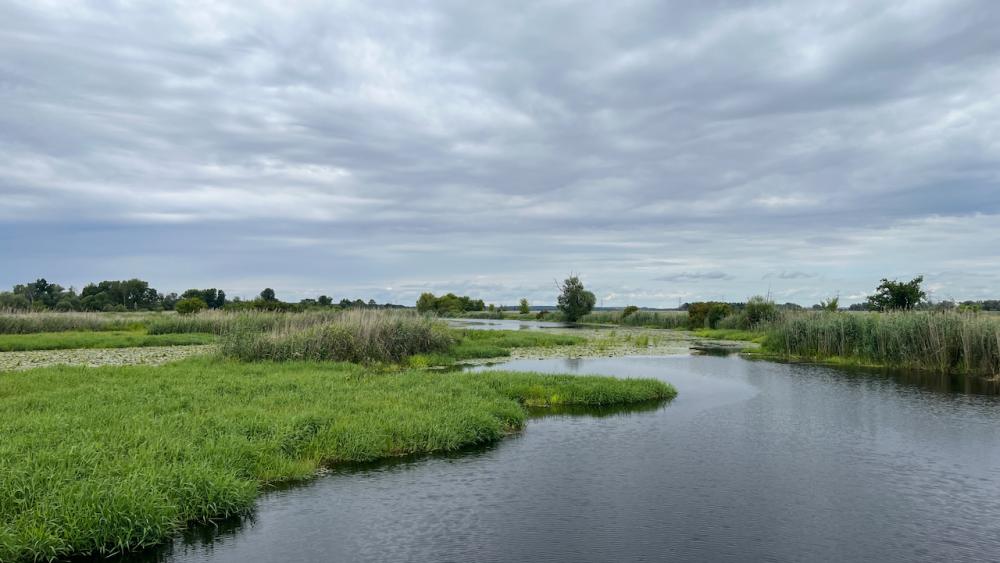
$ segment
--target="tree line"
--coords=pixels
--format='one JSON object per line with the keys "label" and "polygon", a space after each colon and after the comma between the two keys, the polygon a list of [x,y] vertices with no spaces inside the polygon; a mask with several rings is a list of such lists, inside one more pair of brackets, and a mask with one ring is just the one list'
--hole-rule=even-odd
{"label": "tree line", "polygon": [[297,302],[287,302],[277,299],[274,289],[266,288],[252,299],[228,298],[224,291],[216,288],[201,289],[191,288],[180,294],[159,292],[146,281],[135,278],[127,280],[108,280],[88,284],[78,292],[72,287],[68,287],[39,278],[33,282],[14,285],[11,291],[0,291],[0,309],[26,311],[84,311],[107,312],[150,311],[172,311],[193,312],[204,309],[259,309],[289,311],[297,311],[318,308],[402,308],[403,306],[389,303],[377,304],[374,300],[350,299],[344,298],[337,302],[327,295],[304,299]]}

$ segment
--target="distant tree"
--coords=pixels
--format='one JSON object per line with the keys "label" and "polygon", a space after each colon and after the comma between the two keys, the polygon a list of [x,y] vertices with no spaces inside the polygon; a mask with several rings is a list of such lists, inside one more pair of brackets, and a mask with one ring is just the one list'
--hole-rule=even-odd
{"label": "distant tree", "polygon": [[317,298],[317,303],[321,306],[328,307],[332,305],[332,298],[326,295],[322,295]]}
{"label": "distant tree", "polygon": [[697,302],[690,303],[687,309],[689,328],[693,329],[710,328],[716,328],[719,321],[732,313],[733,309],[728,303],[716,302]]}
{"label": "distant tree", "polygon": [[24,295],[13,292],[0,292],[0,309],[25,310],[29,309],[31,305],[28,299]]}
{"label": "distant tree", "polygon": [[368,307],[373,308],[377,307],[377,303],[376,302],[374,299],[370,299],[367,304]]}
{"label": "distant tree", "polygon": [[519,304],[519,313],[523,315],[530,314],[530,310],[529,301],[525,298],[521,298]]}
{"label": "distant tree", "polygon": [[570,322],[574,322],[591,311],[596,303],[596,296],[591,292],[586,290],[577,276],[569,276],[560,286],[560,294],[558,298],[558,307],[563,314],[566,321]]}
{"label": "distant tree", "polygon": [[421,294],[416,303],[417,311],[423,313],[435,311],[436,299],[433,293],[427,292]]}
{"label": "distant tree", "polygon": [[266,288],[261,291],[259,296],[261,300],[269,302],[277,301],[275,291],[271,288]]}
{"label": "distant tree", "polygon": [[174,310],[176,304],[181,298],[175,293],[169,293],[161,296],[160,300],[164,310]]}
{"label": "distant tree", "polygon": [[343,298],[339,303],[339,307],[343,309],[346,309],[352,307],[352,302],[348,299],[347,298]]}
{"label": "distant tree", "polygon": [[224,307],[226,302],[226,297],[225,292],[214,288],[208,289],[189,289],[182,294],[180,298],[186,298],[197,297],[202,299],[210,309],[220,309]]}
{"label": "distant tree", "polygon": [[623,319],[639,311],[639,307],[634,305],[629,305],[624,308],[622,312],[622,319]]}
{"label": "distant tree", "polygon": [[900,282],[896,280],[890,280],[883,278],[874,295],[868,297],[868,303],[875,309],[883,311],[892,310],[910,310],[920,304],[926,297],[926,293],[922,290],[923,276],[919,276],[908,282]]}
{"label": "distant tree", "polygon": [[179,300],[174,307],[178,314],[185,315],[193,314],[207,308],[207,305],[204,300],[199,297],[189,297]]}

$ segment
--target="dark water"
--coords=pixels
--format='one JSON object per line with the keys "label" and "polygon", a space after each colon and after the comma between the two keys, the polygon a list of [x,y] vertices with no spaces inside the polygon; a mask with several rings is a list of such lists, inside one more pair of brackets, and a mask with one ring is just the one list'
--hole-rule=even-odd
{"label": "dark water", "polygon": [[363,561],[1000,561],[1000,403],[994,384],[969,385],[933,376],[916,378],[744,360],[737,357],[679,356],[675,357],[514,361],[503,368],[656,377],[672,382],[681,394],[671,404],[650,409],[561,413],[532,419],[524,433],[491,447],[453,455],[343,469],[309,483],[264,495],[253,518],[191,533],[145,559],[182,562]]}

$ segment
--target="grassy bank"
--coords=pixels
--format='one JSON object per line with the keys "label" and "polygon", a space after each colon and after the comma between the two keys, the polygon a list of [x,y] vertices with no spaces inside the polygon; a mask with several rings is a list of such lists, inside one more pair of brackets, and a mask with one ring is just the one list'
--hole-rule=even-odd
{"label": "grassy bank", "polygon": [[763,351],[784,357],[817,360],[829,362],[925,370],[946,373],[952,372],[991,375],[1000,373],[1000,319],[991,316],[955,313],[918,312],[864,313],[830,312],[788,314],[764,328]]}
{"label": "grassy bank", "polygon": [[525,405],[608,405],[667,399],[676,393],[670,386],[654,380],[544,375],[525,373],[438,373],[423,371],[376,372],[358,365],[326,362],[242,363],[201,358],[161,367],[53,368],[0,375],[0,485],[0,561],[56,558],[73,554],[106,553],[150,545],[168,539],[184,522],[225,516],[250,509],[258,490],[269,483],[307,477],[324,464],[451,450],[495,440],[525,424]]}
{"label": "grassy bank", "polygon": [[752,342],[759,344],[763,344],[767,337],[766,333],[761,331],[734,329],[710,329],[706,328],[692,331],[694,335],[700,338],[719,340],[741,341]]}
{"label": "grassy bank", "polygon": [[214,335],[201,333],[149,335],[142,331],[68,331],[62,332],[27,334],[0,334],[0,352],[15,351],[79,349],[118,348],[207,344],[212,343],[215,339]]}

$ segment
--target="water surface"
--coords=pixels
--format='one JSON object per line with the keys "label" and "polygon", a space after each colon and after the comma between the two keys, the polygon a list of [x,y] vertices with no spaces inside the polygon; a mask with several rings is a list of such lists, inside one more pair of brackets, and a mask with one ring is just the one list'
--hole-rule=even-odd
{"label": "water surface", "polygon": [[350,561],[982,561],[1000,559],[1000,411],[995,384],[968,386],[946,378],[838,370],[815,366],[746,361],[738,357],[680,356],[589,359],[521,360],[481,369],[510,369],[655,377],[674,383],[681,394],[670,404],[651,408],[565,413],[533,418],[523,433],[490,447],[449,455],[343,468],[306,484],[264,494],[253,518],[230,522],[216,529],[200,528],[144,559],[177,562]]}

